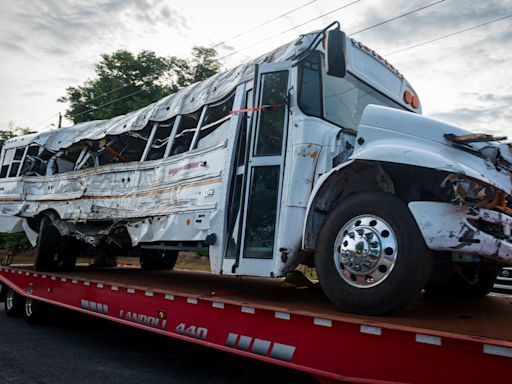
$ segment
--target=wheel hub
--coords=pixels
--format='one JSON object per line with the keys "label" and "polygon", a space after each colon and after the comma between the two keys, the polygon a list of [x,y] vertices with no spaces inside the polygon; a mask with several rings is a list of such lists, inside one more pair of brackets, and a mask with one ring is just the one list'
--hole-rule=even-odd
{"label": "wheel hub", "polygon": [[381,218],[371,215],[364,215],[353,218],[342,227],[337,236],[334,246],[334,261],[337,269],[343,279],[352,285],[361,288],[366,288],[374,286],[382,282],[390,273],[396,261],[397,251],[397,242],[396,237],[390,225]]}

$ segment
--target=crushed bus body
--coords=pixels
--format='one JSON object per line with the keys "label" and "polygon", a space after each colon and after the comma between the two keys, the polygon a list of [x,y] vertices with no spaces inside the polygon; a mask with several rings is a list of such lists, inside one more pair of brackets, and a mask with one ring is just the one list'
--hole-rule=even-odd
{"label": "crushed bus body", "polygon": [[381,314],[403,305],[424,289],[427,293],[456,292],[475,297],[488,294],[502,265],[512,264],[510,191],[512,162],[511,148],[499,137],[477,134],[422,116],[419,98],[401,73],[377,53],[331,25],[324,30],[307,34],[258,58],[182,90],[140,110],[108,120],[83,123],[73,126],[9,140],[2,149],[0,180],[0,231],[25,231],[37,250],[35,269],[46,271],[73,268],[79,249],[90,255],[129,255],[140,257],[143,269],[173,269],[179,250],[207,250],[213,274],[282,277],[301,264],[315,266],[323,292],[341,309],[358,313]]}

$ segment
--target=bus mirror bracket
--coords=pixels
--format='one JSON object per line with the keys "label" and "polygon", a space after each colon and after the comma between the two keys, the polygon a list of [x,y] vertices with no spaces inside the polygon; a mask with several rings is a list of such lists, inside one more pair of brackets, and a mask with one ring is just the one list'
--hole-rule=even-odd
{"label": "bus mirror bracket", "polygon": [[346,74],[346,34],[340,30],[338,25],[338,28],[327,31],[326,42],[326,72],[328,75],[340,78],[344,78]]}

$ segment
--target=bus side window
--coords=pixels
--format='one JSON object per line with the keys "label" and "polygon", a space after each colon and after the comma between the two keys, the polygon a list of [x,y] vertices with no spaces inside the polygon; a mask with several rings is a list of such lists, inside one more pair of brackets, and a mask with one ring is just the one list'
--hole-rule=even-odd
{"label": "bus side window", "polygon": [[11,149],[7,149],[4,154],[2,165],[0,173],[0,178],[4,178],[7,177],[9,166],[14,156],[14,152],[16,150],[13,148]]}
{"label": "bus side window", "polygon": [[175,120],[173,117],[173,119],[160,123],[157,128],[150,148],[148,153],[146,157],[146,161],[157,160],[163,158],[165,153],[166,147],[172,131]]}
{"label": "bus side window", "polygon": [[178,127],[170,152],[170,156],[182,153],[188,151],[192,142],[201,115],[202,109],[201,109],[191,114],[181,116],[181,121]]}
{"label": "bus side window", "polygon": [[34,176],[39,175],[44,175],[46,171],[46,165],[39,157],[39,151],[40,147],[37,145],[30,145],[25,156],[25,158],[21,167],[20,175]]}
{"label": "bus side window", "polygon": [[8,177],[16,177],[18,173],[19,167],[20,169],[21,160],[23,159],[23,155],[26,147],[15,148],[14,156],[9,173]]}
{"label": "bus side window", "polygon": [[204,120],[201,127],[197,143],[196,143],[195,148],[205,148],[216,142],[220,141],[228,135],[227,131],[235,94],[234,93],[226,99],[218,103],[208,106]]}

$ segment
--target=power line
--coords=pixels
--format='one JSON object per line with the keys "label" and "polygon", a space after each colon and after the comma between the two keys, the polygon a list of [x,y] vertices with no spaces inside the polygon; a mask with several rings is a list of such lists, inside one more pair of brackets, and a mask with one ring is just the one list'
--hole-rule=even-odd
{"label": "power line", "polygon": [[445,35],[429,40],[407,47],[385,54],[384,56],[390,56],[399,53],[421,46],[457,35],[485,26],[501,21],[508,18],[512,17],[512,14],[502,17],[480,24],[467,28]]}
{"label": "power line", "polygon": [[441,3],[445,1],[446,0],[441,0],[433,3],[428,4],[419,8],[413,10],[392,18],[383,21],[373,25],[369,26],[357,31],[349,33],[349,37],[354,35],[374,28],[396,20],[410,15],[420,11],[431,7]]}
{"label": "power line", "polygon": [[58,116],[59,114],[60,113],[55,113],[48,117],[36,124],[31,126],[31,127],[29,128],[34,129],[51,119]]}
{"label": "power line", "polygon": [[83,111],[77,114],[73,115],[73,117],[79,116],[86,113],[96,110],[100,109],[113,103],[127,98],[144,91],[144,89],[142,88],[138,90],[122,97],[118,98],[108,102],[96,107],[91,108],[85,111]]}
{"label": "power line", "polygon": [[360,2],[362,0],[356,0],[352,2],[344,5],[326,13],[314,18],[307,21],[296,26],[281,32],[277,34],[262,40],[240,49],[230,53],[218,59],[218,60],[222,60],[226,58],[248,49],[265,42],[276,38],[286,33],[296,29],[312,22],[338,11]]}
{"label": "power line", "polygon": [[250,32],[260,28],[270,23],[286,16],[309,5],[318,1],[319,0],[312,0],[283,14],[282,14],[264,22],[263,23],[253,27],[227,39],[227,40],[223,41],[212,46],[211,48],[215,48],[226,43],[244,35],[245,35]]}

